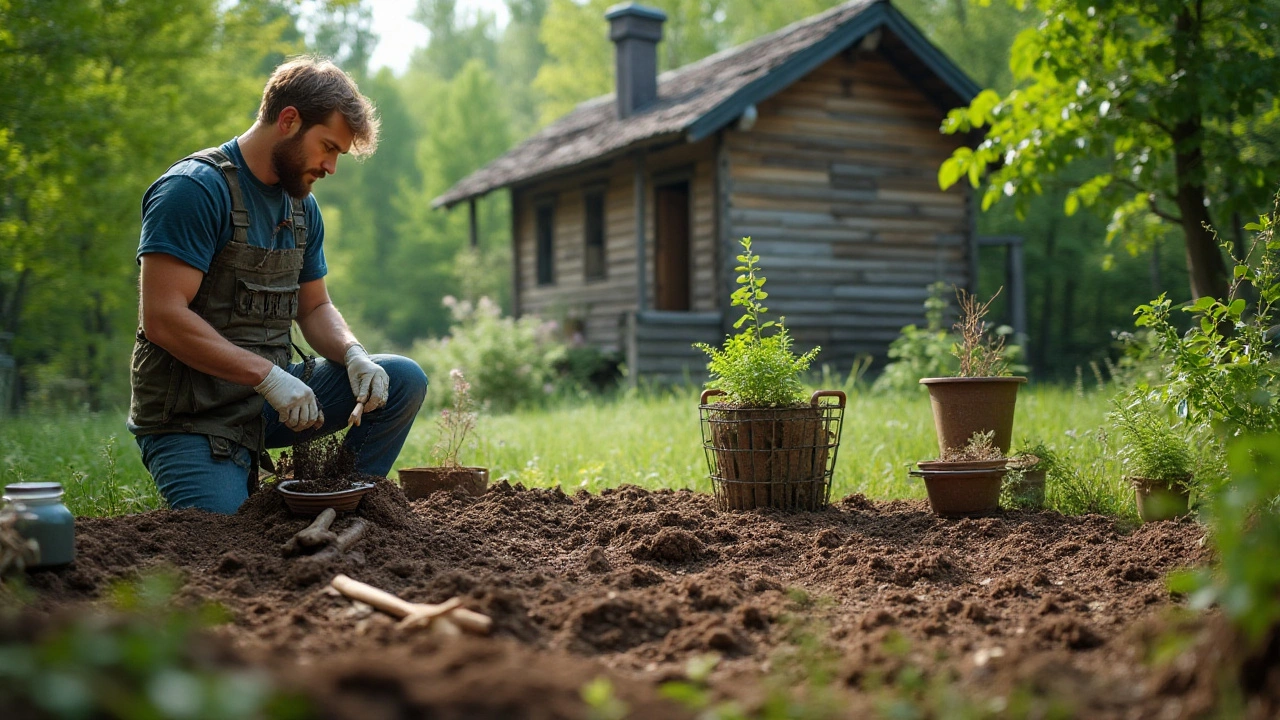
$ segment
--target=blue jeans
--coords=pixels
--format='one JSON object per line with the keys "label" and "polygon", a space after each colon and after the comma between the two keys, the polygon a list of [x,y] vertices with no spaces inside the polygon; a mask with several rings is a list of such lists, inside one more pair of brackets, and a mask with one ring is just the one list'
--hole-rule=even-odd
{"label": "blue jeans", "polygon": [[[173,433],[136,437],[143,461],[166,501],[173,509],[194,508],[232,515],[248,497],[248,476],[254,460],[254,451],[221,438],[196,434]],[[389,375],[389,396],[385,406],[364,415],[359,427],[351,427],[343,444],[355,454],[357,470],[365,474],[386,476],[397,458],[426,394],[428,381],[420,367],[410,359],[394,355],[381,354],[371,356]],[[277,410],[264,403],[265,437],[267,448],[285,447],[343,430],[356,403],[343,365],[319,359],[308,385],[313,389],[324,416],[324,427],[295,434],[280,421]],[[300,378],[304,368],[300,362],[288,367],[290,373]]]}

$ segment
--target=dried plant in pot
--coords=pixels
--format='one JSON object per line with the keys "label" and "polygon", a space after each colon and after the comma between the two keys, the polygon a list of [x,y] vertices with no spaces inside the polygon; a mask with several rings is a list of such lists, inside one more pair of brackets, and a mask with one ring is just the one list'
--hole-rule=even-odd
{"label": "dried plant in pot", "polygon": [[993,444],[1003,453],[1009,453],[1018,388],[1027,378],[1009,375],[1004,336],[990,330],[985,318],[999,291],[983,304],[963,289],[957,289],[960,316],[954,327],[961,338],[954,351],[960,361],[959,376],[923,378],[918,381],[928,389],[940,452],[965,446],[975,433],[994,432]]}
{"label": "dried plant in pot", "polygon": [[1115,397],[1109,417],[1115,426],[1121,442],[1120,452],[1127,480],[1134,488],[1138,512],[1144,522],[1172,519],[1188,514],[1193,477],[1194,458],[1188,439],[1171,420],[1169,410],[1154,396],[1133,391]]}
{"label": "dried plant in pot", "polygon": [[487,490],[489,477],[488,468],[462,466],[458,460],[459,454],[467,443],[468,435],[474,431],[477,418],[470,392],[471,387],[459,369],[454,369],[449,373],[453,384],[453,397],[451,407],[443,409],[437,422],[439,438],[431,454],[437,465],[428,467],[402,468],[397,472],[406,497],[411,500],[424,498],[434,492],[459,489],[471,495],[481,495]]}
{"label": "dried plant in pot", "polygon": [[709,355],[708,369],[712,377],[699,403],[703,445],[716,498],[722,509],[741,510],[765,507],[793,510],[816,510],[827,507],[846,399],[843,391],[816,391],[806,398],[801,379],[820,348],[796,356],[783,319],[764,321],[765,279],[760,273],[759,256],[752,254],[750,238],[742,238],[737,281],[739,287],[732,295],[732,305],[745,308],[742,316],[733,324],[738,333],[727,337],[722,348],[700,343],[694,345]]}
{"label": "dried plant in pot", "polygon": [[989,514],[998,510],[1002,485],[1007,469],[1008,460],[1000,450],[993,445],[994,431],[974,433],[965,447],[945,449],[938,460],[918,462],[918,469],[910,473],[924,480],[929,503],[935,514],[944,517],[960,517]]}

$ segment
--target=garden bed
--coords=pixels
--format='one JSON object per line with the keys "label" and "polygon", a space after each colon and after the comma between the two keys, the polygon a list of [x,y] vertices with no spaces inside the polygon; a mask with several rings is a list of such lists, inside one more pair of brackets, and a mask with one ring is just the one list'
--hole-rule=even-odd
{"label": "garden bed", "polygon": [[[37,609],[48,612],[104,597],[112,583],[150,569],[173,568],[185,577],[177,601],[213,600],[230,610],[233,621],[212,631],[244,662],[271,669],[285,683],[320,699],[328,717],[587,717],[579,690],[597,675],[607,677],[635,717],[693,716],[659,697],[658,685],[685,677],[688,660],[712,652],[723,657],[709,677],[710,696],[757,708],[773,690],[830,672],[829,692],[853,718],[896,686],[901,694],[937,681],[957,684],[985,702],[1006,702],[1020,694],[1054,698],[1082,717],[1152,715],[1185,707],[1182,688],[1142,661],[1173,601],[1163,583],[1165,572],[1207,562],[1203,528],[1189,521],[1152,523],[1128,532],[1109,517],[1012,512],[981,519],[941,520],[921,501],[876,503],[851,495],[819,513],[719,512],[710,495],[625,487],[594,494],[513,488],[501,481],[480,497],[441,493],[410,504],[393,484],[381,483],[366,497],[359,514],[371,524],[368,536],[348,554],[327,562],[282,557],[281,545],[309,521],[288,515],[276,492],[259,492],[233,517],[167,510],[77,523],[77,561],[70,569],[30,574]],[[338,571],[418,602],[439,602],[456,595],[494,619],[492,636],[449,639],[400,632],[386,615],[362,611],[325,588]]]}

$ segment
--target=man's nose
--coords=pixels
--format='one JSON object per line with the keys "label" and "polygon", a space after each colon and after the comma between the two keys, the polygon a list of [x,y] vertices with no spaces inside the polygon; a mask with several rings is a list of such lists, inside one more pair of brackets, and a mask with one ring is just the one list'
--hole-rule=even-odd
{"label": "man's nose", "polygon": [[321,165],[321,169],[331,176],[336,173],[337,159],[330,159],[326,158]]}

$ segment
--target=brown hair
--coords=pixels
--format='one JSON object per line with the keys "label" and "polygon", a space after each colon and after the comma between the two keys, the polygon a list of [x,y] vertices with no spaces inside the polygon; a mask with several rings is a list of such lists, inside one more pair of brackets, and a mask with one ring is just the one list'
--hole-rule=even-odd
{"label": "brown hair", "polygon": [[316,124],[324,123],[334,111],[340,112],[353,134],[352,154],[358,157],[373,153],[377,146],[380,121],[376,116],[372,102],[360,92],[355,82],[333,62],[325,58],[313,56],[294,57],[276,68],[265,86],[257,120],[263,123],[274,123],[283,109],[292,106],[300,113],[303,131]]}

